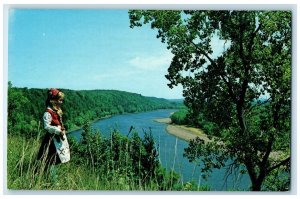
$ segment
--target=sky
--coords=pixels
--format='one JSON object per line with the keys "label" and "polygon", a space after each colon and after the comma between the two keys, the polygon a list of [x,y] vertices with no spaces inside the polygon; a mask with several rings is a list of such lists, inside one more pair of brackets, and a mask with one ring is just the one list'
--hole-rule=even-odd
{"label": "sky", "polygon": [[128,10],[87,10],[15,9],[10,9],[9,13],[8,40],[8,79],[15,87],[42,88],[63,88],[77,90],[108,89],[121,90],[141,94],[145,96],[151,96],[172,99],[182,98],[182,86],[171,89],[167,86],[168,81],[165,76],[172,59],[172,54],[160,40],[156,38],[157,32],[148,26],[131,29],[129,23]]}

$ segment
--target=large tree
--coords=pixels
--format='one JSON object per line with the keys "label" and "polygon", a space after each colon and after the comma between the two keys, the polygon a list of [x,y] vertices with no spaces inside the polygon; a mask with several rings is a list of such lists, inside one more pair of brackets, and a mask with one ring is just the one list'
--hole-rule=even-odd
{"label": "large tree", "polygon": [[[183,94],[185,98],[185,103],[194,119],[203,118],[214,126],[213,131],[207,132],[214,141],[206,143],[200,139],[192,140],[184,153],[192,161],[201,160],[204,164],[202,171],[208,171],[214,167],[218,168],[225,165],[228,159],[232,160],[231,166],[244,165],[252,183],[251,189],[256,191],[268,186],[267,179],[274,176],[280,170],[284,170],[283,174],[289,178],[290,164],[291,106],[291,35],[292,18],[290,11],[203,11],[197,10],[187,11],[131,10],[129,14],[131,28],[145,24],[151,24],[151,28],[158,30],[157,38],[161,40],[174,55],[166,76],[170,83],[168,84],[170,88],[179,84],[183,86]],[[277,190],[289,189],[289,181],[276,186]]]}

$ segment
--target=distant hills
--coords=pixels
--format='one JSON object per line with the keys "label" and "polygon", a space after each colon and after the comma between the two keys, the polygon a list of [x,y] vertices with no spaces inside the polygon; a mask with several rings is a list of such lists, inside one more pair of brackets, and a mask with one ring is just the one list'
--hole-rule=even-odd
{"label": "distant hills", "polygon": [[[82,126],[86,121],[90,121],[118,114],[129,113],[142,112],[160,109],[164,109],[179,108],[182,104],[182,99],[175,99],[169,100],[161,98],[143,96],[139,94],[115,90],[80,90],[80,91],[65,89],[59,89],[65,93],[65,100],[62,106],[64,113],[64,120],[66,125],[69,129],[73,129]],[[41,120],[42,115],[46,108],[45,106],[45,102],[47,95],[47,89],[23,88],[10,87],[9,90],[8,100],[10,105],[9,107],[18,107],[17,110],[8,110],[18,114],[18,118],[22,118],[21,122],[30,123],[34,123]],[[22,99],[22,107],[13,105],[12,103],[17,103],[16,98]],[[8,118],[9,120],[14,118]]]}

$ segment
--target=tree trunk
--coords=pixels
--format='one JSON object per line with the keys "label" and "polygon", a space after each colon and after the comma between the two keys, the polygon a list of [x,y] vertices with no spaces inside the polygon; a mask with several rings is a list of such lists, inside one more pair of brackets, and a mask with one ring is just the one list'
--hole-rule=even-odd
{"label": "tree trunk", "polygon": [[261,191],[262,181],[263,180],[257,180],[256,182],[252,182],[252,189],[251,187],[252,191]]}

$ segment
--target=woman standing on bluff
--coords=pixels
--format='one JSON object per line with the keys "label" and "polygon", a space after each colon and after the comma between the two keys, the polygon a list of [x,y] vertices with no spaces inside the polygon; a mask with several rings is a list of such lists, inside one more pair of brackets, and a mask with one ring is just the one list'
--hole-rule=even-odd
{"label": "woman standing on bluff", "polygon": [[46,163],[46,167],[50,165],[54,165],[56,164],[68,162],[70,160],[70,156],[69,145],[67,140],[66,133],[62,120],[63,113],[61,109],[61,105],[64,99],[64,94],[57,89],[48,89],[48,96],[46,102],[46,109],[43,116],[44,129],[47,131],[42,141],[39,151],[38,155],[38,159]]}

